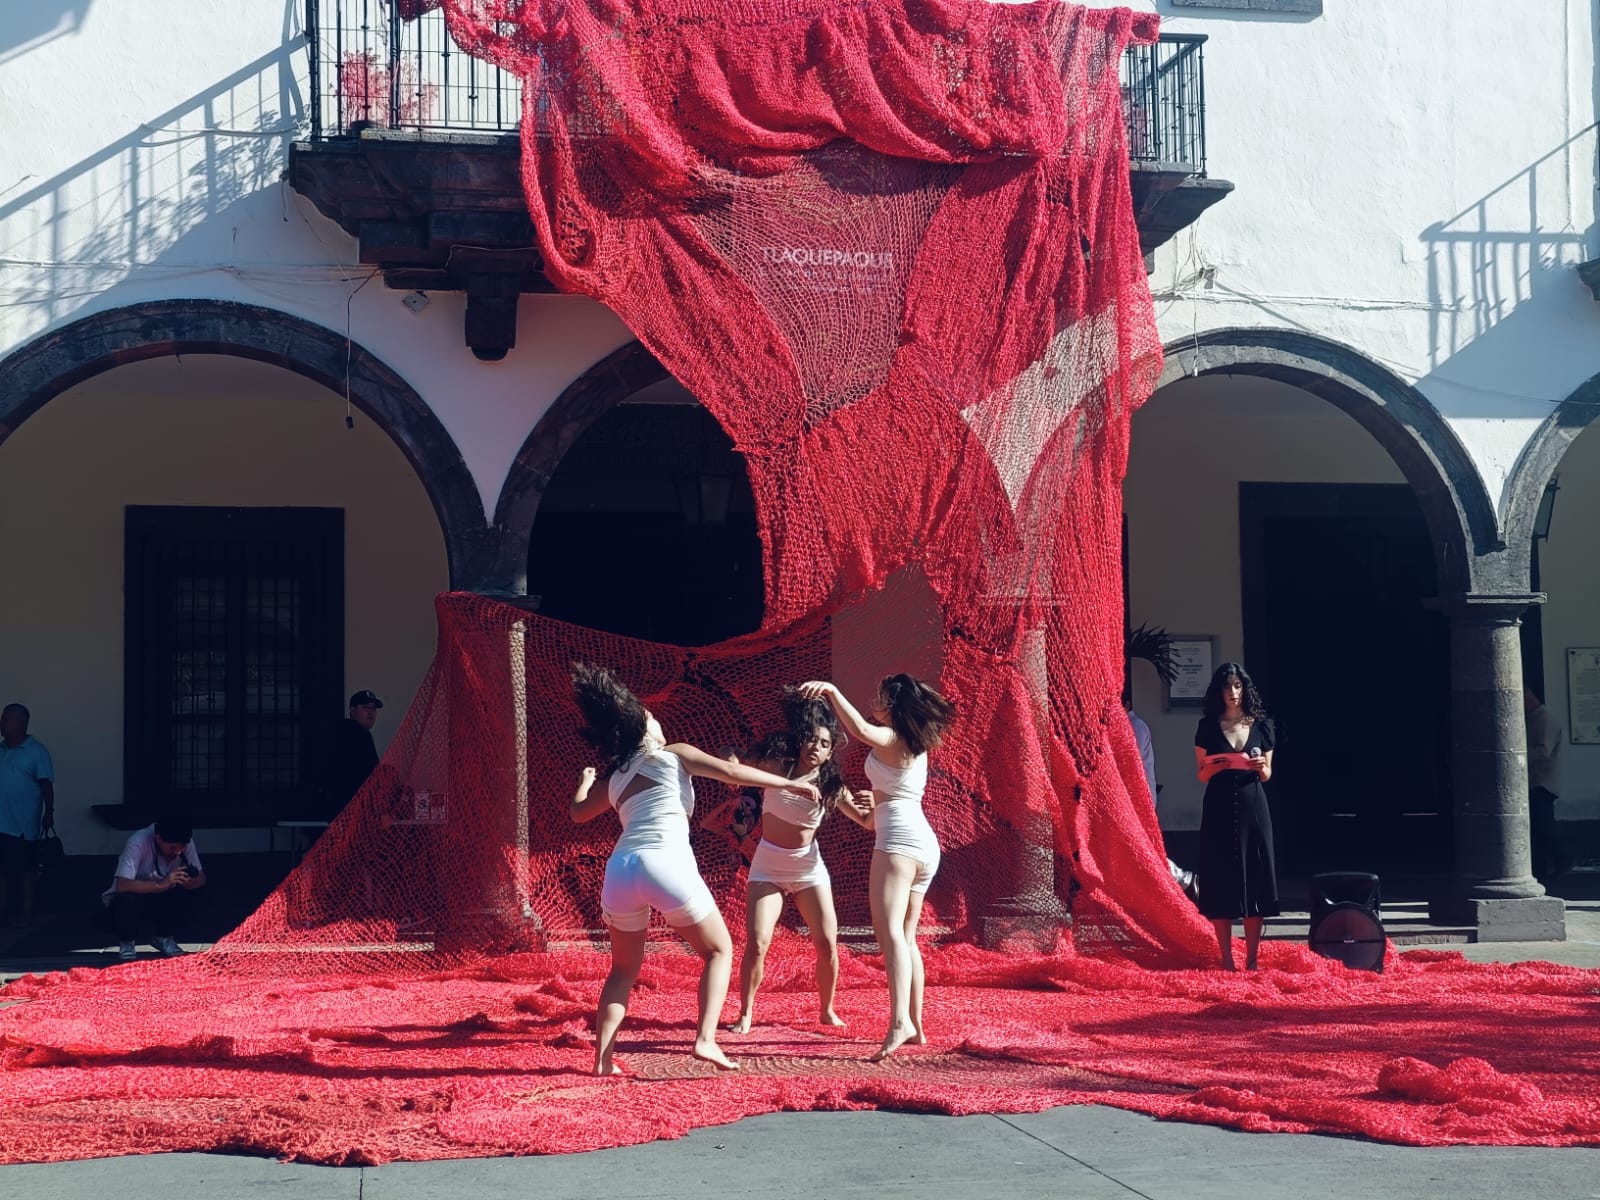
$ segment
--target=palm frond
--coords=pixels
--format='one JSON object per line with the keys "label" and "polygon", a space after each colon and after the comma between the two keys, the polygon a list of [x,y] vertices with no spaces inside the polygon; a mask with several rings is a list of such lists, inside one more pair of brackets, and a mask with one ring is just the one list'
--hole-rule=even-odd
{"label": "palm frond", "polygon": [[1124,652],[1129,660],[1142,659],[1150,663],[1160,678],[1169,685],[1178,677],[1178,667],[1173,657],[1172,640],[1163,627],[1153,627],[1143,624],[1128,633]]}

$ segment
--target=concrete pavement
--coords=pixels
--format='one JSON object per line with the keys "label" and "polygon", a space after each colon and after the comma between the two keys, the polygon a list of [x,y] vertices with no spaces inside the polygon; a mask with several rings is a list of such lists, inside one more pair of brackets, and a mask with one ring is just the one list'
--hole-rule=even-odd
{"label": "concrete pavement", "polygon": [[877,1112],[774,1114],[695,1132],[680,1140],[578,1155],[393,1164],[376,1168],[326,1168],[242,1158],[180,1154],[0,1168],[0,1193],[28,1200],[117,1200],[178,1193],[299,1200],[508,1200],[625,1197],[631,1200],[720,1200],[747,1197],[822,1197],[845,1200],[987,1200],[1033,1197],[1069,1200],[1237,1200],[1241,1197],[1486,1200],[1600,1197],[1600,1151],[1470,1147],[1415,1149],[1313,1135],[1258,1135],[1173,1123],[1097,1106],[1076,1106],[1030,1115],[953,1118]]}

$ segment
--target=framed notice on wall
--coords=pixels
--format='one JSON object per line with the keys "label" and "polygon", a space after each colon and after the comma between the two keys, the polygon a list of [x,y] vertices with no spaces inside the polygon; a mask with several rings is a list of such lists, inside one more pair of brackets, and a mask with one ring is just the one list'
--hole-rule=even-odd
{"label": "framed notice on wall", "polygon": [[1575,744],[1600,744],[1600,648],[1568,648],[1567,653],[1567,672],[1569,740]]}
{"label": "framed notice on wall", "polygon": [[1217,662],[1219,638],[1208,635],[1169,635],[1172,661],[1177,670],[1177,676],[1165,687],[1164,708],[1201,707]]}

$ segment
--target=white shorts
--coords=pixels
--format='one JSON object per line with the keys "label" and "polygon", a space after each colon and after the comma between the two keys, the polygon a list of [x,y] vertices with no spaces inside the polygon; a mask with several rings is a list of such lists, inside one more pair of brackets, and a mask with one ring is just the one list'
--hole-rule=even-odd
{"label": "white shorts", "polygon": [[926,893],[936,873],[941,859],[941,851],[935,834],[919,803],[902,800],[879,805],[873,811],[876,850],[907,857],[918,863],[918,870],[910,889],[912,893]]}
{"label": "white shorts", "polygon": [[790,894],[819,887],[831,888],[831,878],[815,841],[803,848],[793,849],[777,846],[763,839],[759,842],[749,867],[748,882],[776,885],[785,893]]}
{"label": "white shorts", "polygon": [[699,871],[691,850],[686,846],[623,851],[620,847],[607,861],[601,897],[602,914],[609,925],[624,932],[640,932],[648,926],[651,909],[659,910],[668,925],[678,928],[697,924],[716,910],[715,902]]}

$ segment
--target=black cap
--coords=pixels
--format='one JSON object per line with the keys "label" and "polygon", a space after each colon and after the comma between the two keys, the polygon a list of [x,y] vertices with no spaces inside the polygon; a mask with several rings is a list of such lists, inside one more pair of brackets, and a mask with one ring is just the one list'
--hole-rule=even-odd
{"label": "black cap", "polygon": [[349,699],[349,707],[370,706],[380,709],[384,706],[382,702],[372,690],[363,689],[354,693]]}

